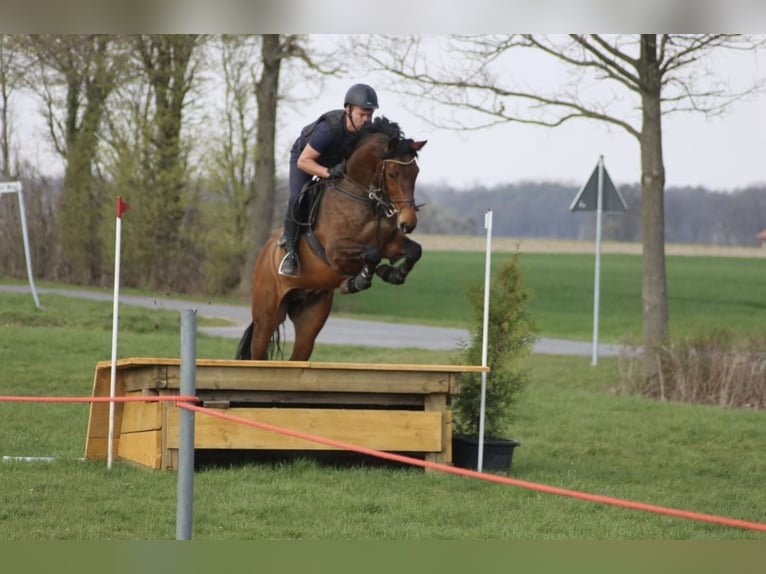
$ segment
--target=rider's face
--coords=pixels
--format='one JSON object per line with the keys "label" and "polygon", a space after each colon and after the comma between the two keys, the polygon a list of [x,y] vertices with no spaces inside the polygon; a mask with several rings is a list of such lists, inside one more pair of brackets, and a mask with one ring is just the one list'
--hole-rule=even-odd
{"label": "rider's face", "polygon": [[374,113],[373,109],[362,108],[358,106],[349,106],[347,110],[347,120],[346,124],[349,132],[354,133],[358,131],[365,124],[371,122]]}

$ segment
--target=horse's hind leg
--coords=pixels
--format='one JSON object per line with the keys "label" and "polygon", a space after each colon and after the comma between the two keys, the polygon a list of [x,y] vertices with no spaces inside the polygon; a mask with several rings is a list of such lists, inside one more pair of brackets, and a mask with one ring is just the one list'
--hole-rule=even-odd
{"label": "horse's hind leg", "polygon": [[309,300],[305,299],[296,302],[289,307],[288,314],[294,325],[295,335],[294,345],[290,360],[295,361],[308,361],[313,351],[316,338],[323,327],[330,313],[333,299],[333,290],[327,290],[316,295]]}
{"label": "horse's hind leg", "polygon": [[253,322],[253,331],[250,355],[252,360],[264,360],[268,359],[269,349],[273,336],[281,321],[271,321],[263,319]]}
{"label": "horse's hind leg", "polygon": [[250,359],[255,360],[264,360],[268,359],[270,345],[275,332],[284,320],[285,314],[284,302],[280,298],[276,291],[263,290],[258,292],[253,301],[253,317]]}

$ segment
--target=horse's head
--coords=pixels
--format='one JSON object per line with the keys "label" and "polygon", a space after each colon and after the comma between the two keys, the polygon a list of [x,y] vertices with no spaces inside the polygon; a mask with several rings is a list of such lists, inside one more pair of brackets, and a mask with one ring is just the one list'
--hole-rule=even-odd
{"label": "horse's head", "polygon": [[370,191],[370,196],[383,211],[386,217],[397,217],[397,227],[404,233],[411,233],[417,225],[417,208],[414,197],[416,180],[419,170],[417,163],[418,152],[427,142],[405,139],[397,124],[382,117],[369,124],[359,133],[356,144],[347,164],[347,174],[354,180],[365,186]]}
{"label": "horse's head", "polygon": [[390,157],[385,157],[381,163],[381,185],[384,195],[397,213],[397,226],[404,233],[411,233],[417,225],[417,208],[414,197],[415,193],[415,185],[419,170],[417,162],[417,152],[425,145],[427,141],[402,140],[397,150],[389,153]]}

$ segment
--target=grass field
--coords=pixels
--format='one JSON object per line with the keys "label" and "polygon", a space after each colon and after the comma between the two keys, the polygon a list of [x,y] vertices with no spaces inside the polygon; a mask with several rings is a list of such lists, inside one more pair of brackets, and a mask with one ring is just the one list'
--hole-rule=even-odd
{"label": "grass field", "polygon": [[[201,540],[764,540],[764,534],[604,506],[581,501],[407,468],[331,468],[308,460],[286,465],[257,464],[199,470],[195,478],[194,539]],[[515,456],[512,476],[528,481],[659,505],[758,522],[766,522],[762,500],[766,474],[764,413],[656,402],[620,393],[617,361],[609,358],[592,368],[588,358],[534,356],[527,361],[531,379],[514,416],[515,438],[522,443]],[[172,473],[146,471],[118,462],[110,472],[103,463],[82,462],[88,406],[0,403],[0,456],[55,456],[53,463],[0,462],[0,540],[171,540],[175,533],[176,475]],[[46,295],[45,311],[38,311],[28,295],[0,294],[0,395],[90,396],[95,362],[110,358],[111,305]],[[761,325],[755,318],[764,298],[749,282],[763,279],[762,261],[743,265],[718,259],[699,266],[684,261],[670,264],[671,294],[687,294],[672,301],[674,319],[689,329],[718,322],[744,333]],[[588,336],[591,317],[575,317],[568,294],[589,291],[587,277],[592,277],[592,258],[548,257],[524,256],[529,282],[537,294],[534,313],[545,334]],[[121,307],[120,356],[171,357],[179,356],[178,315]],[[412,288],[390,297],[377,287],[353,312],[383,316],[412,318],[455,314],[444,323],[466,325],[464,309],[444,309],[446,298],[426,313],[427,300],[404,307],[413,290],[437,301],[436,293],[415,282]],[[313,360],[445,363],[453,353],[319,346]],[[457,299],[468,276],[483,268],[481,256],[444,253],[424,260],[420,279],[436,289],[439,276],[453,279],[451,297]],[[603,262],[604,280],[616,292],[632,288],[637,265],[629,256]],[[609,331],[615,340],[635,326],[635,303],[615,297]],[[234,341],[198,336],[199,358],[231,358]],[[461,263],[463,271],[448,268]]]}
{"label": "grass field", "polygon": [[[766,283],[766,259],[699,256],[693,257],[677,255],[667,257],[667,278],[672,335],[682,336],[723,327],[741,335],[763,328],[766,306],[763,288]],[[471,324],[472,312],[464,295],[468,284],[483,281],[485,261],[483,252],[428,252],[409,276],[405,287],[376,284],[373,289],[348,297],[336,297],[336,309],[340,312],[389,319],[463,327]],[[595,255],[579,253],[522,253],[521,262],[527,284],[534,294],[529,310],[542,336],[588,340],[592,339]],[[636,254],[602,254],[599,325],[600,341],[617,343],[628,339],[641,340],[641,294],[642,258]],[[493,269],[511,254],[501,252],[493,256]]]}

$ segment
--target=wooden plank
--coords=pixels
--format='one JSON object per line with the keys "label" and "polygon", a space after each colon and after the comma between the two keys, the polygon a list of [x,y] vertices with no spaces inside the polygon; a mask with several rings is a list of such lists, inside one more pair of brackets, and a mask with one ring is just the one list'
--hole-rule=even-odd
{"label": "wooden plank", "polygon": [[[341,391],[346,390],[361,392],[451,392],[461,372],[488,372],[488,367],[464,365],[412,365],[353,363],[315,363],[305,362],[197,360],[197,385],[199,389],[250,388]],[[180,388],[180,359],[147,359],[135,358],[118,360],[118,371],[125,373],[126,389],[148,388]],[[97,364],[97,370],[107,371],[111,369],[111,362],[105,361]]]}
{"label": "wooden plank", "polygon": [[[409,452],[426,452],[441,451],[443,447],[443,430],[442,413],[432,412],[391,411],[373,410],[240,408],[221,411],[242,418],[378,450]],[[224,449],[317,450],[338,450],[333,447],[204,415],[197,413],[195,417],[195,448]],[[179,410],[173,407],[168,409],[167,447],[171,449],[179,447]]]}
{"label": "wooden plank", "polygon": [[[109,416],[109,403],[91,403],[89,412],[88,429],[86,435],[85,460],[105,460],[108,456],[107,444],[108,440]],[[98,367],[95,371],[92,397],[109,397],[111,390],[111,367],[105,369]],[[116,403],[114,411],[114,422],[113,451],[115,453],[118,445],[122,413],[122,404]],[[115,382],[115,396],[121,396],[126,394],[122,378],[118,372]]]}
{"label": "wooden plank", "polygon": [[135,462],[152,469],[160,469],[162,460],[162,430],[141,432],[122,433],[117,454],[122,459],[129,460]]}
{"label": "wooden plank", "polygon": [[[242,367],[198,368],[196,375],[197,389],[257,389],[367,393],[371,392],[384,393],[432,393],[449,391],[451,379],[450,373],[421,371],[415,372],[388,370],[358,370],[326,369],[322,370],[306,369],[255,369]],[[169,387],[176,388],[176,370],[169,370],[169,376],[173,375],[173,380],[168,382]]]}
{"label": "wooden plank", "polygon": [[[412,410],[424,410],[425,395],[397,393],[361,393],[306,391],[236,390],[199,390],[197,396],[205,403],[227,402],[234,406],[244,403],[251,403],[243,406],[286,405],[304,406],[309,404],[318,406],[327,405],[365,406],[372,407],[406,407]],[[221,406],[211,406],[211,408],[230,408]]]}
{"label": "wooden plank", "polygon": [[168,449],[167,454],[167,458],[163,458],[163,468],[170,470],[178,470],[179,464],[179,452],[177,448],[175,449]]}
{"label": "wooden plank", "polygon": [[[455,374],[439,372],[377,371],[341,370],[279,369],[253,368],[240,365],[223,367],[198,367],[195,375],[196,389],[201,390],[263,390],[317,392],[390,393],[409,393],[414,394],[448,392],[456,385]],[[124,375],[127,390],[153,389],[180,390],[180,367],[167,366],[164,375],[159,375],[156,367],[136,367]]]}
{"label": "wooden plank", "polygon": [[161,440],[161,468],[166,469],[170,468],[177,469],[177,451],[176,449],[175,462],[171,459],[171,451],[168,447],[168,433],[167,431],[169,423],[169,413],[170,409],[180,412],[177,406],[166,403],[162,403],[162,428],[163,430]]}
{"label": "wooden plank", "polygon": [[451,464],[452,460],[451,444],[452,442],[452,422],[451,413],[447,407],[447,396],[442,394],[436,395],[432,394],[425,397],[425,410],[431,412],[438,412],[442,414],[442,445],[438,452],[426,454],[425,460],[441,464]]}
{"label": "wooden plank", "polygon": [[119,369],[122,374],[125,387],[128,392],[144,389],[163,389],[167,387],[168,375],[169,369],[177,371],[181,367],[173,366],[151,365],[127,369]]}
{"label": "wooden plank", "polygon": [[443,412],[447,410],[447,396],[444,394],[429,394],[424,397],[424,406],[425,410],[430,411],[434,411]]}
{"label": "wooden plank", "polygon": [[[239,367],[244,366],[255,369],[261,368],[272,369],[313,369],[317,370],[328,369],[357,370],[365,371],[376,370],[398,370],[444,372],[488,372],[490,368],[477,365],[449,365],[415,364],[363,363],[291,361],[254,361],[203,359],[198,359],[196,363],[198,367]],[[152,366],[180,366],[180,359],[174,358],[126,358],[117,360],[118,369],[129,367]],[[102,361],[97,364],[97,369],[111,369],[111,361]]]}
{"label": "wooden plank", "polygon": [[135,402],[125,403],[120,430],[121,434],[153,430],[160,430],[162,427],[162,405],[157,402],[138,403]]}
{"label": "wooden plank", "polygon": [[440,464],[446,464],[448,465],[452,463],[452,412],[448,411],[442,413],[442,441],[441,450],[427,453],[424,460]]}
{"label": "wooden plank", "polygon": [[[108,436],[102,437],[89,437],[87,442],[86,459],[92,461],[96,460],[101,461],[106,461],[108,458]],[[114,444],[114,453],[118,452],[120,440],[116,438],[113,442]]]}
{"label": "wooden plank", "polygon": [[[403,452],[425,452],[427,460],[451,462],[451,416],[447,409],[450,394],[455,393],[461,372],[484,372],[487,368],[461,365],[398,365],[392,364],[198,360],[196,376],[198,395],[205,400],[253,402],[251,407],[225,410],[240,417],[374,449]],[[178,408],[171,404],[147,403],[118,403],[115,408],[115,451],[119,456],[153,468],[175,468],[178,442]],[[283,450],[336,450],[330,447],[197,414],[196,448],[229,448]],[[133,358],[119,360],[117,366],[117,396],[131,395],[178,394],[180,385],[180,359]],[[86,443],[86,459],[106,459],[109,404],[91,404]],[[111,362],[98,363],[94,379],[93,396],[109,396]],[[300,408],[260,408],[260,406],[292,404]],[[386,406],[396,406],[397,410],[371,409]],[[344,406],[363,407],[359,409],[337,408]]]}

